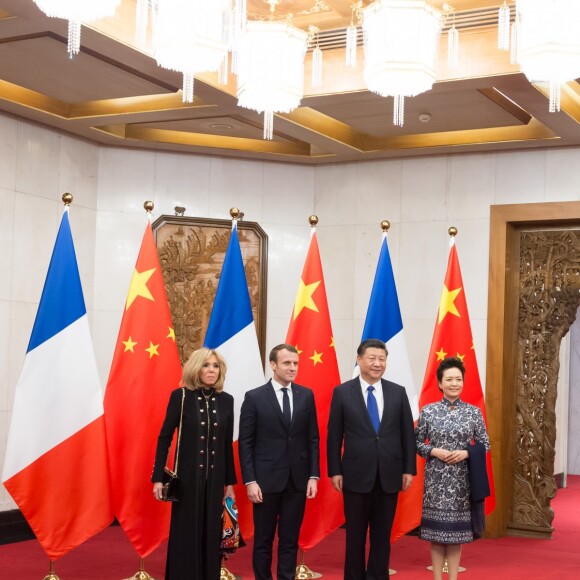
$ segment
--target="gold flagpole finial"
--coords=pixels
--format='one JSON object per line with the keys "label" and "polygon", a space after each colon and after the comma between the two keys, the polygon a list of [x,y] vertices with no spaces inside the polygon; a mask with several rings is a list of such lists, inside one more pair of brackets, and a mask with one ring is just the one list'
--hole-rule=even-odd
{"label": "gold flagpole finial", "polygon": [[458,232],[457,228],[452,226],[448,229],[448,233],[450,237],[454,237],[456,236]]}
{"label": "gold flagpole finial", "polygon": [[319,221],[318,216],[313,214],[314,215],[310,215],[308,219],[309,223],[312,228],[315,228]]}
{"label": "gold flagpole finial", "polygon": [[147,213],[149,214],[153,211],[154,207],[154,203],[155,202],[148,200],[144,202],[143,206]]}
{"label": "gold flagpole finial", "polygon": [[390,228],[390,222],[387,220],[382,220],[380,224],[381,228],[384,233],[387,233]]}
{"label": "gold flagpole finial", "polygon": [[238,220],[239,217],[241,212],[240,212],[239,208],[235,207],[231,207],[229,211],[230,215],[233,220]]}
{"label": "gold flagpole finial", "polygon": [[70,193],[64,193],[61,198],[65,206],[68,206],[72,204],[73,200],[73,195]]}

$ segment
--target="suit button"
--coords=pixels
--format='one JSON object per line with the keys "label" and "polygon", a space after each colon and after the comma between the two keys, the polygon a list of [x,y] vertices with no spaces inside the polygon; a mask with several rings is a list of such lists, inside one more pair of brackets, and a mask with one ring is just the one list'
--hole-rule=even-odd
{"label": "suit button", "polygon": [[204,455],[205,453],[204,449],[203,451],[202,449],[200,452],[201,455]]}
{"label": "suit button", "polygon": [[201,464],[199,465],[200,469],[203,469],[205,467],[203,466],[205,465]]}

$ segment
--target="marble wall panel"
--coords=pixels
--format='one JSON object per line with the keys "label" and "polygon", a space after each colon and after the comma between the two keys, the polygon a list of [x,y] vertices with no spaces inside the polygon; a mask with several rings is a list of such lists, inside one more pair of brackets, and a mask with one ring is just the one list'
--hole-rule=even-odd
{"label": "marble wall panel", "polygon": [[494,203],[495,195],[495,178],[496,156],[493,152],[482,154],[472,154],[450,157],[447,217],[450,220],[460,220],[479,219],[488,215],[490,205]]}
{"label": "marble wall panel", "polygon": [[63,135],[60,141],[58,199],[66,192],[73,194],[73,207],[82,207],[96,210],[97,205],[99,150],[97,145]]}
{"label": "marble wall panel", "polygon": [[402,162],[401,204],[401,222],[419,222],[441,220],[446,218],[447,190],[449,179],[449,158],[444,156],[415,159],[407,159]]}
{"label": "marble wall panel", "polygon": [[16,176],[15,191],[54,200],[60,199],[59,188],[60,154],[61,136],[57,133],[28,123],[18,122],[17,139]]}
{"label": "marble wall panel", "polygon": [[18,124],[16,120],[10,117],[1,115],[0,118],[0,188],[10,190],[15,190],[16,186],[17,145]]}
{"label": "marble wall panel", "polygon": [[174,215],[174,206],[181,206],[186,208],[185,215],[194,217],[207,216],[209,212],[210,174],[210,159],[206,157],[157,152],[155,156],[154,192],[155,212],[159,214]]}
{"label": "marble wall panel", "polygon": [[559,148],[546,150],[545,201],[573,201],[580,200],[580,148]]}
{"label": "marble wall panel", "polygon": [[211,159],[210,172],[210,195],[209,214],[205,217],[225,219],[230,219],[229,211],[231,207],[238,207],[245,215],[244,220],[262,222],[263,196],[263,163],[251,161],[245,161],[229,159],[223,159],[215,157]]}
{"label": "marble wall panel", "polygon": [[14,263],[14,231],[15,201],[16,195],[14,191],[15,190],[0,188],[0,246],[2,250],[0,253],[0,271],[2,274],[0,277],[0,300],[10,300],[12,293],[12,287]]}
{"label": "marble wall panel", "polygon": [[495,204],[512,204],[541,202],[545,201],[546,150],[507,152],[497,155],[496,173],[495,177],[496,187]]}

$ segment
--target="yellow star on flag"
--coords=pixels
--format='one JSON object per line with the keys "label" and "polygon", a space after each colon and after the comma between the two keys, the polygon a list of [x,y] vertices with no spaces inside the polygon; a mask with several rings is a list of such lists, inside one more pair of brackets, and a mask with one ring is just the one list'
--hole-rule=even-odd
{"label": "yellow star on flag", "polygon": [[134,353],[134,346],[138,344],[138,343],[133,341],[131,336],[130,335],[127,341],[122,341],[125,347],[124,352],[130,351],[130,352]]}
{"label": "yellow star on flag", "polygon": [[463,362],[466,355],[462,355],[458,353],[457,353],[456,357],[462,361]]}
{"label": "yellow star on flag", "polygon": [[145,351],[149,353],[150,359],[154,356],[159,356],[158,350],[159,344],[155,345],[151,342],[149,348],[145,349]]}
{"label": "yellow star on flag", "polygon": [[447,355],[446,351],[445,353],[442,347],[439,351],[435,353],[437,356],[437,361],[439,361],[444,360],[444,359]]}
{"label": "yellow star on flag", "polygon": [[335,346],[334,337],[331,337],[331,342],[329,346],[329,347],[334,348],[335,348]]}
{"label": "yellow star on flag", "polygon": [[131,281],[126,303],[126,310],[128,310],[137,297],[140,296],[149,300],[154,301],[153,297],[147,286],[147,283],[155,271],[155,267],[153,269],[142,272],[138,272],[135,268],[134,270]]}
{"label": "yellow star on flag", "polygon": [[322,360],[323,353],[317,353],[316,349],[315,351],[314,349],[314,353],[312,357],[309,357],[310,360],[313,360],[314,366],[316,366],[316,364],[321,363],[321,365],[323,361]]}
{"label": "yellow star on flag", "polygon": [[450,313],[460,317],[460,315],[454,303],[456,298],[462,289],[461,287],[454,290],[448,290],[444,283],[443,288],[441,296],[439,309],[438,322],[440,324],[447,314]]}
{"label": "yellow star on flag", "polygon": [[175,341],[175,333],[173,328],[169,327],[168,326],[169,334],[165,337],[168,338],[169,338],[173,340],[174,343]]}
{"label": "yellow star on flag", "polygon": [[295,345],[295,347],[297,351],[298,355],[302,354],[303,350],[300,350],[298,347],[298,345]]}
{"label": "yellow star on flag", "polygon": [[319,311],[312,297],[313,294],[320,284],[320,280],[309,285],[305,285],[302,279],[300,279],[299,286],[295,301],[293,316],[294,321],[305,307],[318,313]]}

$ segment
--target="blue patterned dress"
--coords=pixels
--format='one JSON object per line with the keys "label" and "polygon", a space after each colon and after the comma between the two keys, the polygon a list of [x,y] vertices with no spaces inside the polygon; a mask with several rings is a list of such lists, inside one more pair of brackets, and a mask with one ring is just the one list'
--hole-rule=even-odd
{"label": "blue patterned dress", "polygon": [[451,466],[430,455],[432,448],[442,448],[450,451],[463,450],[474,440],[485,445],[487,451],[490,447],[488,436],[480,409],[458,399],[453,404],[444,397],[440,402],[426,405],[421,411],[415,432],[418,453],[427,460],[425,470],[423,503],[420,538],[431,542],[443,544],[461,544],[473,541],[473,533],[471,523],[471,508],[469,476],[467,459]]}

